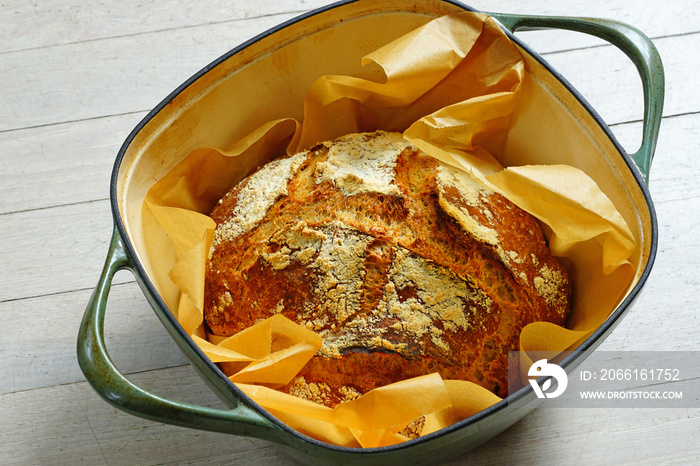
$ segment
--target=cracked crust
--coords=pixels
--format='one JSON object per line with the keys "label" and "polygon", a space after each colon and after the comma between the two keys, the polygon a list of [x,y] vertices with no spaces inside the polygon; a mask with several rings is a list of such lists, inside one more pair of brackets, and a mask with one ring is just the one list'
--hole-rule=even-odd
{"label": "cracked crust", "polygon": [[517,350],[521,327],[536,320],[564,324],[569,307],[570,285],[564,268],[550,255],[538,221],[498,194],[490,191],[467,175],[444,166],[407,143],[398,133],[379,132],[350,135],[267,165],[232,189],[211,213],[217,225],[205,279],[205,320],[212,334],[230,336],[278,312],[323,336],[322,348],[285,391],[303,395],[331,406],[381,385],[437,371],[445,378],[471,380],[502,396],[507,392],[507,351]]}

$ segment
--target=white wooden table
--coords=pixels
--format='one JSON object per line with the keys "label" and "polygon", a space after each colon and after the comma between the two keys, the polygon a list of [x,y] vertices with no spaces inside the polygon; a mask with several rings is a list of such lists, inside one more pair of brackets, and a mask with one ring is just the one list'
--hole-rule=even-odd
{"label": "white wooden table", "polygon": [[[0,387],[0,464],[103,464],[236,463],[295,464],[268,442],[161,425],[121,413],[102,401],[85,382],[76,362],[75,341],[82,312],[100,273],[112,229],[108,193],[110,168],[121,143],[143,116],[181,82],[235,45],[281,22],[323,4],[324,0],[191,1],[179,0],[107,0],[92,3],[74,0],[4,0],[0,5]],[[575,0],[570,2],[523,0],[478,0],[470,5],[486,11],[609,17],[635,25],[653,39],[665,63],[667,89],[663,124],[650,181],[660,228],[659,251],[652,275],[634,308],[602,346],[607,350],[700,350],[699,294],[700,288],[700,91],[700,12],[689,2]],[[623,464],[700,463],[700,409],[613,409],[537,410],[498,437],[450,463]],[[142,387],[167,397],[204,405],[221,406],[192,369],[156,319],[131,275],[119,272],[110,297],[106,327],[109,348],[118,366]],[[618,50],[600,41],[572,33],[539,32],[520,35],[569,79],[595,107],[625,147],[635,151],[641,135],[642,88],[633,66]]]}

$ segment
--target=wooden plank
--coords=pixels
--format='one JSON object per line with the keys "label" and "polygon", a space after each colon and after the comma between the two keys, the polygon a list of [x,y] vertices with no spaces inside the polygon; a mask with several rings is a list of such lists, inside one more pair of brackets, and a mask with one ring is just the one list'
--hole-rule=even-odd
{"label": "wooden plank", "polygon": [[49,47],[0,54],[0,77],[4,90],[0,102],[5,110],[0,115],[0,131],[149,110],[193,74],[218,57],[241,43],[295,15],[287,14],[238,21],[234,27],[226,23],[171,30]]}
{"label": "wooden plank", "polygon": [[[130,131],[146,113],[142,111],[124,115],[0,132],[0,165],[4,166],[0,174],[0,214],[107,198],[111,167],[119,147]],[[641,83],[633,66],[620,52],[610,46],[549,55],[547,59],[570,80],[606,121],[611,124],[641,119],[643,109]],[[700,95],[694,89],[693,73],[698,71],[698,61],[684,63],[694,43],[700,50],[700,34],[689,38],[671,38],[660,41],[659,46],[665,61],[667,86],[665,114],[669,115],[687,112],[700,105]],[[621,142],[630,151],[636,150],[640,140],[640,134]],[[9,113],[24,111],[14,97],[8,104]],[[52,118],[41,112],[35,111],[37,122]],[[144,89],[140,96],[145,100],[155,98]],[[135,109],[140,103],[134,98],[128,106]],[[96,108],[111,104],[105,101],[96,103]],[[603,75],[605,69],[614,70],[610,75]],[[682,41],[688,41],[691,45],[677,45]],[[9,94],[2,94],[0,100],[9,98]],[[56,92],[61,95],[68,92],[64,89]],[[592,62],[598,63],[595,67],[587,66]]]}
{"label": "wooden plank", "polygon": [[[602,345],[601,349],[635,350],[698,351],[700,339],[700,326],[697,322],[697,296],[700,285],[700,241],[697,235],[700,225],[700,219],[694,214],[700,210],[700,190],[697,183],[700,178],[700,161],[697,156],[698,124],[700,118],[697,113],[664,119],[650,176],[650,189],[657,216],[659,228],[659,250],[650,276],[639,298],[627,316]],[[619,125],[614,128],[623,140],[638,138],[641,131],[641,124]]]}
{"label": "wooden plank", "polygon": [[[42,277],[42,273],[52,273],[55,269],[51,266],[43,272],[30,269],[31,262],[52,259],[57,263],[83,263],[83,257],[75,257],[89,250],[99,251],[99,257],[104,253],[111,228],[108,202],[100,201],[95,205],[83,206],[71,205],[40,212],[22,212],[0,216],[0,230],[5,240],[15,245],[12,249],[3,252],[5,263],[17,264],[18,269],[6,269],[0,275],[9,284],[31,277]],[[61,186],[76,187],[79,180],[71,177],[76,173],[86,173],[86,191],[72,190],[70,199],[82,202],[107,195],[108,177],[112,161],[110,153],[116,148],[121,134],[105,142],[106,154],[95,152],[98,156],[95,160],[88,156],[82,159],[79,146],[67,151],[68,167],[60,167],[60,161],[47,158],[47,173],[40,173],[35,167],[41,165],[41,152],[32,159],[30,147],[35,144],[42,145],[42,140],[28,136],[17,139],[28,147],[23,151],[29,164],[28,173],[22,170],[23,162],[8,166],[7,182],[12,183],[8,189],[3,182],[3,198],[15,203],[14,208],[19,210],[23,207],[36,207],[35,200],[21,206],[19,197],[29,197],[34,189],[58,192]],[[693,139],[685,137],[686,132],[697,131],[685,118],[667,120],[662,128],[662,140],[659,144],[656,165],[663,164],[663,154],[667,153],[677,158],[694,152]],[[22,292],[19,286],[9,286],[5,290],[13,290],[13,294],[0,292],[0,300],[11,299],[93,286],[82,280],[73,281],[74,285],[61,289],[39,287],[51,282],[46,276],[29,286],[37,293]],[[57,138],[65,138],[67,142],[73,136],[88,133],[100,127],[95,123],[105,123],[105,133],[109,132],[113,121],[99,121],[71,127],[69,131],[57,130]],[[674,189],[679,196],[691,187],[675,181],[668,184],[669,189]],[[94,281],[102,262],[98,261],[85,272]],[[623,142],[632,141],[637,138],[639,129],[635,126],[627,132]],[[63,151],[44,151],[47,155],[63,154]],[[30,238],[44,237],[42,244],[38,244]],[[694,164],[692,155],[687,155],[686,164]],[[26,187],[25,182],[32,178],[36,178],[32,185]],[[675,169],[687,172],[676,174],[681,179],[688,171],[682,168]],[[617,132],[626,127],[621,125],[612,129]],[[128,126],[131,121],[121,121],[122,126]],[[11,192],[24,194],[14,198]],[[36,135],[38,130],[30,130],[31,134]],[[21,181],[13,183],[15,176]],[[675,129],[677,124],[681,124],[681,129]],[[73,223],[64,222],[69,217]],[[52,180],[59,186],[51,186]],[[688,144],[682,148],[678,144]]]}
{"label": "wooden plank", "polygon": [[[3,378],[1,393],[48,384],[57,373],[41,371],[50,366],[60,367],[61,382],[74,381],[79,375],[75,367],[68,369],[72,363],[75,332],[91,288],[95,285],[107,247],[110,230],[109,206],[106,201],[95,202],[0,216],[0,235],[14,247],[3,250],[3,263],[11,265],[0,272],[4,302],[0,302],[0,312],[18,329],[8,334],[9,346],[0,349],[0,359],[12,378]],[[665,120],[650,181],[659,219],[661,247],[651,278],[635,307],[605,344],[616,349],[668,348],[669,343],[675,349],[695,349],[700,336],[698,327],[686,326],[695,316],[696,285],[700,282],[700,252],[690,245],[697,243],[695,217],[683,214],[700,208],[700,195],[694,182],[700,177],[700,164],[695,156],[692,134],[697,134],[697,115],[686,115]],[[123,323],[123,328],[141,328],[141,314],[152,315],[137,287],[131,283],[132,294],[119,299],[120,287],[115,287],[115,297],[109,300],[109,315],[132,315],[138,324]],[[60,338],[35,343],[33,333],[23,334],[21,328],[26,315],[34,316],[32,326],[49,332],[56,321],[72,330]],[[141,340],[153,345],[162,345],[164,335],[150,343],[149,337],[123,330],[116,332],[133,354],[139,354]],[[675,319],[658,319],[658,312],[669,302],[676,302]],[[630,138],[641,130],[639,123],[615,127],[617,131]],[[145,368],[166,366],[182,360],[165,358],[159,365],[155,360],[141,361]],[[118,283],[133,280],[127,271],[115,277]],[[649,332],[649,322],[653,322],[663,332]],[[668,335],[684,336],[668,342]],[[131,363],[134,370],[140,367],[138,360]],[[38,365],[29,369],[30,360],[35,360]],[[80,289],[76,293],[54,294]],[[149,336],[152,327],[144,328]]]}
{"label": "wooden plank", "polygon": [[[10,326],[0,350],[0,373],[12,375],[0,379],[0,394],[78,380],[82,377],[74,361],[74,339],[84,306],[97,279],[110,231],[106,222],[96,222],[96,212],[108,208],[106,201],[0,217],[4,219],[11,217],[30,229],[18,237],[14,248],[15,255],[6,262],[12,264],[1,279],[6,283],[18,280],[18,286],[4,288],[7,292],[33,280],[44,285],[24,290],[24,294],[6,295],[7,302],[0,302],[0,311]],[[686,325],[694,317],[695,287],[700,281],[700,253],[689,245],[695,242],[696,220],[682,212],[700,210],[700,195],[694,185],[700,174],[700,164],[695,158],[692,142],[697,134],[696,115],[666,118],[658,147],[658,153],[652,171],[651,184],[660,226],[661,248],[652,275],[634,308],[604,344],[604,348],[628,350],[663,347],[676,350],[694,349],[700,339],[700,328]],[[112,331],[119,344],[117,350],[125,352],[122,360],[117,352],[115,359],[122,362],[126,371],[153,369],[183,363],[183,358],[160,326],[128,272],[123,272],[116,280],[130,284],[115,286],[109,302],[107,331],[110,332],[109,318],[118,326]],[[38,257],[55,250],[67,253],[54,259],[65,267],[57,271],[50,268],[44,276],[40,267],[17,270],[14,265],[26,264],[38,244],[33,238],[46,238],[62,230],[56,225],[66,225],[66,221],[46,222],[46,213],[64,212],[55,216],[60,219],[70,218],[73,225],[95,225],[82,230],[84,244],[92,241],[104,247],[95,247],[89,254],[75,257],[69,245],[76,240],[74,228],[65,228],[63,235],[55,236]],[[616,130],[630,139],[641,130],[640,124],[618,125]],[[658,314],[668,302],[675,302],[674,319],[658,319]],[[35,334],[48,335],[54,330],[56,321],[69,330],[47,339],[36,339]],[[28,314],[32,317],[32,332],[22,332]],[[30,294],[51,291],[56,294],[31,298]],[[651,333],[648,327],[650,322],[664,331]],[[668,341],[668,335],[685,336]],[[66,278],[73,275],[75,282],[71,285]],[[677,267],[682,262],[688,267]]]}
{"label": "wooden plank", "polygon": [[572,0],[565,2],[561,2],[554,0],[523,0],[519,1],[507,0],[470,0],[467,4],[483,11],[533,15],[567,16],[597,18],[609,18],[629,23],[644,31],[649,35],[653,37],[665,36],[698,31],[698,22],[694,12],[688,8],[688,3],[682,2],[670,2],[661,8],[658,3],[650,0],[643,0],[632,2],[618,2],[613,4],[609,2],[582,0]]}
{"label": "wooden plank", "polygon": [[[97,4],[73,3],[56,0],[47,0],[36,3],[22,2],[3,4],[0,8],[0,23],[4,26],[0,31],[0,53],[151,32],[166,29],[184,28],[217,23],[233,23],[239,20],[264,16],[297,14],[331,3],[325,0],[275,0],[263,0],[256,2],[234,0],[213,5],[196,5],[185,0],[149,1],[130,0],[126,1],[108,0]],[[635,26],[651,37],[660,37],[696,32],[700,19],[700,12],[694,8],[689,8],[685,2],[670,2],[660,9],[655,0],[640,0],[634,3],[610,4],[579,0],[564,2],[529,0],[514,2],[510,0],[473,0],[465,3],[483,11],[540,15],[559,15],[610,18],[626,22]],[[601,42],[579,34],[564,34],[554,41],[549,34],[536,32],[523,34],[538,45],[537,50],[546,52],[591,46]]]}
{"label": "wooden plank", "polygon": [[[483,11],[532,15],[566,16],[596,18],[606,18],[624,22],[635,27],[653,39],[698,32],[699,13],[696,8],[689,8],[686,2],[669,2],[663,6],[652,0],[641,0],[637,2],[593,2],[585,0],[575,0],[566,2],[531,0],[515,2],[511,0],[474,0],[465,2]],[[606,43],[600,39],[579,33],[560,31],[531,31],[518,33],[521,38],[532,45],[539,53],[546,53],[597,46]]]}
{"label": "wooden plank", "polygon": [[[231,47],[311,5],[311,1],[249,2],[232,1],[194,7],[179,0],[137,2],[108,0],[86,7],[70,1],[49,0],[40,2],[6,2],[0,5],[0,109],[0,291],[0,313],[7,323],[0,348],[0,464],[193,464],[226,463],[297,464],[267,442],[164,426],[119,412],[99,398],[82,378],[75,360],[75,337],[84,306],[101,269],[112,227],[107,196],[109,171],[119,145],[144,113],[195,71]],[[697,153],[700,102],[694,87],[699,64],[693,57],[700,48],[699,11],[687,2],[618,4],[577,0],[565,2],[477,0],[473,6],[497,11],[613,17],[631,23],[655,39],[667,70],[667,97],[664,122],[651,175],[651,189],[659,221],[659,253],[651,275],[637,303],[602,346],[602,350],[699,350],[700,332],[697,317],[697,294],[700,289],[700,242],[695,212],[700,208],[700,164]],[[597,464],[700,464],[700,448],[695,437],[700,428],[698,409],[540,410],[488,443],[447,464]],[[140,385],[168,398],[219,408],[218,401],[189,366],[155,318],[128,272],[121,272],[109,300],[106,326],[108,346],[118,366]],[[583,35],[556,31],[519,34],[569,78],[609,123],[624,147],[635,150],[641,129],[641,88],[634,68],[619,52]],[[260,18],[278,7],[284,14]]]}
{"label": "wooden plank", "polygon": [[[0,237],[2,241],[0,260],[3,266],[0,270],[0,302],[47,295],[68,291],[91,289],[95,286],[103,266],[112,232],[112,220],[108,200],[29,211],[13,214],[0,215]],[[120,274],[117,283],[127,278]]]}
{"label": "wooden plank", "polygon": [[284,0],[252,2],[243,0],[201,4],[185,0],[158,1],[154,0],[108,0],[97,3],[69,2],[58,0],[44,0],[40,2],[14,2],[0,6],[0,23],[3,27],[0,31],[0,53],[61,45],[120,36],[141,34],[166,29],[186,28],[215,23],[231,23],[228,27],[237,27],[236,21],[265,16],[298,14],[326,4],[326,0]]}
{"label": "wooden plank", "polygon": [[[643,115],[642,85],[638,74],[632,63],[622,52],[611,46],[545,55],[545,59],[569,81],[591,104],[609,125],[640,120]],[[700,107],[700,94],[694,90],[694,77],[699,63],[687,60],[696,50],[700,50],[700,33],[681,38],[671,37],[655,41],[665,68],[666,92],[664,106],[664,115],[669,116],[692,112]]]}
{"label": "wooden plank", "polygon": [[[140,419],[116,410],[99,397],[86,382],[76,384],[60,385],[47,388],[0,395],[0,422],[4,426],[12,426],[11,430],[0,429],[0,464],[138,464],[143,465],[185,463],[235,463],[246,460],[246,464],[253,464],[257,461],[291,465],[296,463],[280,454],[275,447],[265,441],[197,431],[165,425]],[[164,370],[130,375],[130,379],[140,386],[167,398],[207,406],[222,408],[221,404],[188,365]]]}
{"label": "wooden plank", "polygon": [[[694,235],[696,220],[682,212],[700,209],[700,196],[693,182],[700,177],[700,165],[694,156],[691,139],[684,136],[697,132],[695,114],[666,119],[658,146],[658,154],[651,177],[657,208],[662,244],[652,275],[634,308],[604,344],[603,348],[625,350],[660,348],[679,350],[694,350],[700,340],[700,328],[686,325],[694,319],[696,294],[695,287],[700,281],[700,252],[688,245],[697,242]],[[84,242],[102,243],[104,248],[95,248],[87,255],[72,258],[73,250],[65,245],[75,240],[74,229],[68,228],[45,247],[46,251],[63,250],[67,254],[54,260],[63,268],[42,274],[42,270],[30,269],[18,275],[18,270],[10,266],[1,278],[5,284],[17,279],[16,287],[6,287],[8,291],[33,280],[44,284],[43,291],[54,289],[55,294],[35,298],[18,295],[0,304],[0,312],[11,326],[0,349],[0,373],[12,375],[0,379],[0,394],[79,380],[81,375],[74,363],[74,340],[82,313],[98,275],[109,233],[107,225],[95,224],[93,233],[83,230]],[[160,326],[128,271],[116,276],[116,282],[128,283],[114,287],[109,301],[107,331],[119,343],[115,350],[115,360],[126,372],[165,367],[185,362],[176,347]],[[47,212],[65,212],[59,218],[70,218],[73,225],[92,225],[97,211],[108,207],[106,201],[22,213],[0,217],[0,226],[5,218],[32,218],[34,221],[17,221],[37,228],[21,236],[29,240],[15,243],[15,256],[7,263],[20,264],[36,250],[35,237],[46,238],[66,221],[45,222]],[[675,304],[674,319],[658,319],[659,310],[672,300]],[[640,129],[639,123],[616,127],[624,135],[636,134]],[[70,329],[45,339],[36,339],[35,334],[50,335],[59,321],[62,329]],[[22,332],[27,316],[31,316],[32,332]],[[36,287],[23,293],[40,293]],[[81,281],[71,285],[66,277]],[[650,322],[654,322],[654,329],[663,331],[651,331]],[[669,342],[668,335],[679,336]],[[678,263],[684,263],[689,267],[679,268]],[[72,289],[80,291],[63,293]]]}
{"label": "wooden plank", "polygon": [[[2,302],[0,306],[0,313],[6,323],[0,354],[0,394],[29,390],[54,385],[83,381],[84,377],[76,362],[76,339],[83,312],[93,290],[82,290],[46,296]],[[132,282],[113,286],[109,297],[105,322],[105,340],[112,359],[117,366],[126,373],[156,369],[186,364],[187,360],[156,317],[136,283]]]}
{"label": "wooden plank", "polygon": [[694,438],[694,434],[700,426],[700,416],[698,410],[688,409],[660,410],[646,409],[541,409],[534,411],[520,422],[502,434],[448,465],[467,464],[672,464],[691,464],[700,459],[700,448]]}
{"label": "wooden plank", "polygon": [[0,166],[4,167],[0,174],[0,214],[72,204],[108,198],[112,167],[120,146],[145,113],[139,113],[45,126],[0,133]]}
{"label": "wooden plank", "polygon": [[[208,464],[220,462],[230,463],[292,465],[297,463],[266,441],[173,427],[143,420],[116,410],[101,399],[83,382],[9,394],[0,395],[0,421],[4,426],[11,425],[12,430],[0,429],[0,461],[4,464],[75,464],[81,461],[87,464]],[[537,409],[499,436],[446,464],[574,464],[584,461],[591,464],[692,463],[700,459],[700,445],[695,439],[700,422],[700,411],[691,409],[658,410],[648,409]],[[136,384],[161,396],[204,406],[222,407],[189,366],[129,375]]]}
{"label": "wooden plank", "polygon": [[[217,24],[72,44],[64,46],[35,49],[0,55],[0,82],[4,83],[5,91],[0,97],[0,107],[7,109],[0,116],[0,131],[149,110],[181,83],[212,60],[252,36],[280,22],[284,16],[275,16],[240,22],[240,27],[233,28],[226,24]],[[551,55],[546,57],[586,95],[609,123],[630,121],[641,116],[639,93],[638,78],[631,63],[612,47],[608,46]],[[666,107],[666,114],[686,113],[697,107],[700,98],[691,85],[698,64],[687,59],[691,51],[700,49],[700,34],[678,38],[674,37],[658,39],[657,43],[668,69],[674,71],[667,76],[669,86],[679,87],[678,97],[669,96]],[[615,83],[608,83],[600,73],[609,69]]]}

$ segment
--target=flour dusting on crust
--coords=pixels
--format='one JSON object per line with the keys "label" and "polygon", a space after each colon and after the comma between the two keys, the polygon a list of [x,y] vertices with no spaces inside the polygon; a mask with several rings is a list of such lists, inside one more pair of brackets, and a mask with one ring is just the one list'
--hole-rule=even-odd
{"label": "flour dusting on crust", "polygon": [[517,336],[523,324],[537,319],[563,324],[570,292],[564,269],[548,254],[542,233],[535,220],[470,175],[444,165],[410,145],[399,133],[376,132],[344,136],[292,157],[272,162],[234,188],[211,215],[218,223],[205,289],[205,316],[208,327],[217,335],[230,335],[278,313],[321,335],[322,346],[287,392],[331,405],[354,398],[377,386],[422,374],[440,372],[443,377],[473,381],[501,396],[507,388],[507,351],[517,348]]}
{"label": "flour dusting on crust", "polygon": [[411,145],[397,133],[388,133],[384,138],[368,138],[361,134],[352,134],[339,139],[328,145],[328,156],[326,161],[318,164],[316,170],[316,182],[331,181],[347,196],[373,192],[391,195],[399,195],[400,191],[394,182],[394,170],[398,156],[405,148]]}
{"label": "flour dusting on crust", "polygon": [[472,207],[480,208],[487,217],[491,214],[484,206],[484,198],[494,194],[491,190],[477,182],[470,176],[465,174],[458,179],[458,174],[453,170],[442,165],[438,170],[436,178],[441,208],[450,215],[457,220],[465,231],[481,242],[495,246],[499,245],[499,237],[495,230],[479,222],[469,214],[467,209],[449,201],[446,196],[446,191],[451,188],[460,194],[460,202]]}
{"label": "flour dusting on crust", "polygon": [[301,152],[291,157],[276,160],[266,165],[248,178],[246,183],[237,195],[238,201],[228,221],[218,225],[212,243],[212,248],[216,247],[221,241],[229,241],[249,231],[259,224],[278,197],[287,194],[287,186],[289,181],[294,175],[301,164],[306,160],[308,152]]}
{"label": "flour dusting on crust", "polygon": [[[471,287],[468,283],[446,268],[439,266],[428,260],[401,248],[397,252],[389,274],[389,280],[384,297],[379,307],[399,318],[402,331],[407,333],[417,340],[427,333],[436,346],[447,352],[452,351],[441,338],[445,331],[454,332],[460,329],[466,330],[473,326],[481,324],[468,310],[466,303],[478,303],[484,313],[490,313],[493,302],[481,289]],[[400,301],[398,291],[407,288],[415,290],[416,297]],[[435,327],[436,322],[440,323],[442,328]]]}

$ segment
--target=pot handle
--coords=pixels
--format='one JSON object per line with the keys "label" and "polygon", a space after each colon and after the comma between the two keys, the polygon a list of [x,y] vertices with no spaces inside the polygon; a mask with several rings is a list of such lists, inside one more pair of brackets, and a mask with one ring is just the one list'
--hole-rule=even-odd
{"label": "pot handle", "polygon": [[636,67],[642,81],[644,97],[644,109],[642,142],[640,148],[630,156],[642,173],[644,180],[648,185],[650,168],[657,142],[662,115],[664,96],[664,71],[660,55],[651,40],[639,30],[627,24],[610,19],[542,16],[487,13],[512,32],[519,30],[564,29],[584,33],[598,37],[617,47],[627,55]]}
{"label": "pot handle", "polygon": [[166,399],[141,389],[126,378],[113,363],[106,348],[104,336],[104,322],[106,305],[113,278],[116,272],[122,269],[133,270],[133,266],[117,229],[115,228],[103,270],[97,285],[89,301],[81,323],[77,345],[78,362],[87,380],[98,393],[108,402],[118,408],[131,414],[155,421],[190,428],[261,438],[281,442],[286,433],[271,421],[242,403],[230,410],[214,409]]}

